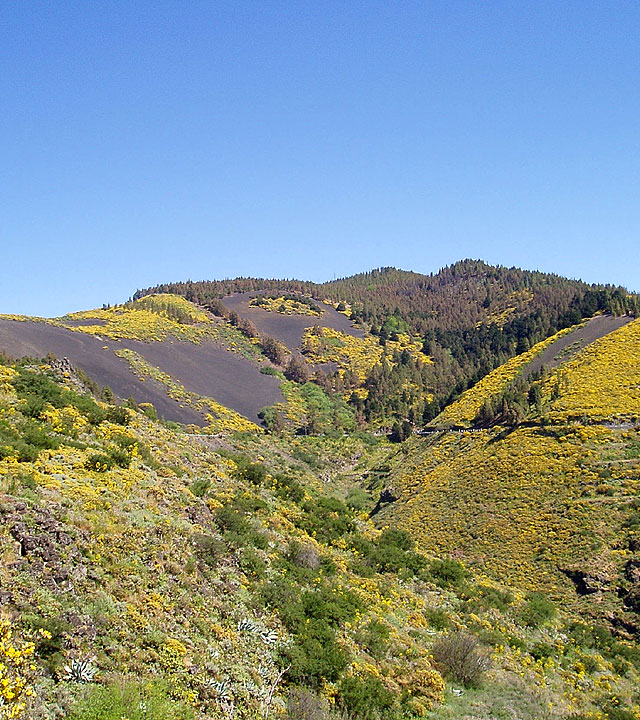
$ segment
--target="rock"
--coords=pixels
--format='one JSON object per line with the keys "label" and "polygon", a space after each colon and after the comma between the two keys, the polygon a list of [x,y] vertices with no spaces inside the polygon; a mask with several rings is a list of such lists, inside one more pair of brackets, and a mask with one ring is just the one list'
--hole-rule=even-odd
{"label": "rock", "polygon": [[559,568],[575,585],[576,591],[579,595],[587,595],[607,591],[611,589],[610,579],[604,573],[600,573],[594,570],[585,570],[573,568]]}
{"label": "rock", "polygon": [[636,584],[640,585],[640,559],[633,558],[627,561],[624,568],[625,577],[630,581]]}

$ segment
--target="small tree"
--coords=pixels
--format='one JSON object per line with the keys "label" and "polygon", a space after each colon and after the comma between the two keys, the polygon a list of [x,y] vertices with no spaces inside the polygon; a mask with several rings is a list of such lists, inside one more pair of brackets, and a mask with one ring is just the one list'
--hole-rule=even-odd
{"label": "small tree", "polygon": [[301,383],[304,383],[308,381],[310,377],[310,372],[307,364],[300,356],[292,355],[287,365],[285,372],[286,377],[290,380]]}

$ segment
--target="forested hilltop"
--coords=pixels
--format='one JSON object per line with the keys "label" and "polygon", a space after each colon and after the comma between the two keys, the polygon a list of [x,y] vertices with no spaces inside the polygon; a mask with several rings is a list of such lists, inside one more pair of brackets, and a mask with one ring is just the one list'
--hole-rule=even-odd
{"label": "forested hilltop", "polygon": [[[638,313],[640,300],[623,288],[610,285],[592,285],[551,274],[490,265],[478,260],[463,260],[429,276],[391,268],[383,268],[322,284],[293,280],[238,278],[230,280],[172,283],[136,291],[134,300],[150,294],[171,293],[180,295],[219,314],[228,314],[222,299],[232,294],[253,292],[301,294],[328,301],[384,344],[404,333],[419,338],[424,355],[432,360],[417,373],[406,368],[406,362],[390,367],[381,362],[370,369],[364,384],[368,391],[366,399],[355,395],[353,402],[369,419],[380,417],[429,421],[465,389],[510,358],[527,350],[538,342],[599,312],[615,314]],[[430,400],[421,404],[398,399],[410,384],[418,385],[422,396],[428,393]]]}

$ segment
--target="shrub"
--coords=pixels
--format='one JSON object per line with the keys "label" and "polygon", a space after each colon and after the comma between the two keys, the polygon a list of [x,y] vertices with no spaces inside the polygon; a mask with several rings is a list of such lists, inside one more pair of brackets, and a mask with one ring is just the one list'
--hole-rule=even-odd
{"label": "shrub", "polygon": [[245,574],[249,575],[255,578],[263,577],[266,573],[267,569],[267,564],[253,548],[243,548],[239,561],[239,565]]}
{"label": "shrub", "polygon": [[68,720],[121,720],[125,718],[129,720],[188,720],[193,718],[193,712],[187,705],[170,699],[169,694],[165,686],[157,682],[150,682],[141,686],[134,682],[125,682],[106,686],[96,685],[91,686],[86,695],[68,715]]}
{"label": "shrub", "polygon": [[394,702],[394,695],[385,686],[380,679],[372,675],[368,674],[363,677],[346,677],[339,684],[339,703],[353,720],[377,720],[381,718],[391,720],[396,714],[391,712]]}
{"label": "shrub", "polygon": [[521,618],[526,625],[532,627],[538,627],[548,622],[554,618],[556,614],[556,609],[552,601],[547,598],[539,592],[530,592],[527,596],[525,604],[521,612]]}
{"label": "shrub", "polygon": [[484,604],[494,607],[504,612],[514,601],[514,595],[509,591],[502,591],[492,587],[481,585],[478,589]]}
{"label": "shrub", "polygon": [[197,497],[202,498],[205,496],[211,485],[211,481],[210,478],[203,477],[199,477],[194,480],[190,485],[190,489],[193,495]]}
{"label": "shrub", "polygon": [[220,539],[209,535],[201,534],[194,535],[194,542],[199,556],[204,563],[211,567],[215,567],[226,557],[228,557],[229,553],[225,543]]}
{"label": "shrub", "polygon": [[473,636],[464,632],[455,632],[442,637],[435,643],[432,650],[433,658],[444,674],[467,686],[474,686],[478,685],[483,675],[490,666],[490,661],[480,648],[477,639]]}
{"label": "shrub", "polygon": [[408,533],[399,529],[391,528],[384,531],[378,540],[378,546],[373,557],[376,569],[380,572],[394,572],[407,571],[404,575],[410,575],[418,572],[426,567],[426,559],[421,555],[413,551],[415,543]]}
{"label": "shrub", "polygon": [[338,714],[326,699],[305,688],[299,687],[290,689],[287,701],[287,713],[286,720],[338,720]]}
{"label": "shrub", "polygon": [[150,420],[154,421],[158,420],[157,410],[152,404],[147,402],[139,403],[139,408],[142,413],[147,416]]}
{"label": "shrub", "polygon": [[287,676],[294,682],[300,682],[313,687],[319,687],[324,681],[336,682],[349,664],[350,659],[346,652],[336,641],[334,632],[325,622],[309,620],[296,636],[295,643],[285,651],[286,659],[291,666]]}
{"label": "shrub", "polygon": [[441,608],[426,608],[423,612],[427,621],[429,626],[437,630],[444,630],[452,626],[452,621],[446,611]]}
{"label": "shrub", "polygon": [[365,491],[360,488],[352,488],[349,492],[345,500],[345,504],[351,509],[358,511],[364,510],[373,504],[371,500],[371,496]]}
{"label": "shrub", "polygon": [[466,576],[466,571],[461,563],[450,558],[437,559],[432,562],[429,569],[437,584],[443,587],[458,585]]}
{"label": "shrub", "polygon": [[114,467],[115,464],[113,458],[103,453],[92,453],[85,462],[85,466],[87,469],[99,472],[103,472]]}
{"label": "shrub", "polygon": [[282,373],[276,369],[270,366],[265,366],[261,367],[260,372],[262,374],[280,377],[282,376]]}
{"label": "shrub", "polygon": [[117,405],[111,405],[106,412],[106,419],[113,423],[118,424],[125,426],[129,424],[130,418],[129,413],[125,407],[115,406]]}
{"label": "shrub", "polygon": [[300,543],[296,541],[292,541],[290,545],[288,558],[296,565],[302,568],[315,571],[321,566],[321,557],[315,546],[310,543]]}
{"label": "shrub", "polygon": [[379,660],[384,656],[389,645],[390,629],[386,624],[377,619],[371,621],[360,635],[358,639],[370,655]]}
{"label": "shrub", "polygon": [[238,468],[235,473],[236,478],[244,482],[257,486],[261,485],[265,480],[267,473],[266,467],[259,463],[249,463]]}
{"label": "shrub", "polygon": [[275,478],[276,482],[275,493],[279,498],[285,500],[287,499],[297,503],[301,502],[305,496],[305,491],[302,485],[295,480],[295,479],[283,474],[278,474]]}
{"label": "shrub", "polygon": [[320,496],[314,500],[306,502],[303,506],[304,513],[299,522],[301,528],[308,532],[316,535],[323,542],[328,543],[354,530],[355,526],[352,513],[343,502],[334,497]]}

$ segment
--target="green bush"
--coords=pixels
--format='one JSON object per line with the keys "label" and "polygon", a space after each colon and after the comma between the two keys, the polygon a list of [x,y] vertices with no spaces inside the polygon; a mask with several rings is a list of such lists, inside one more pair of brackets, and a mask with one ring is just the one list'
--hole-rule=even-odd
{"label": "green bush", "polygon": [[529,627],[538,627],[545,624],[553,619],[556,614],[556,609],[552,601],[539,592],[530,592],[527,595],[525,604],[520,613],[522,621]]}
{"label": "green bush", "polygon": [[329,543],[356,529],[353,514],[342,501],[336,498],[327,496],[320,496],[303,504],[304,513],[298,522],[299,526],[307,532],[316,536],[322,542]]}
{"label": "green bush", "polygon": [[310,620],[296,635],[294,644],[284,652],[285,658],[290,667],[288,674],[289,680],[316,688],[320,687],[324,681],[336,682],[340,677],[350,662],[350,658],[345,649],[340,646],[336,640],[334,631],[324,622]]}
{"label": "green bush", "polygon": [[377,542],[377,547],[373,556],[373,561],[378,572],[396,572],[407,571],[405,575],[415,574],[426,568],[427,563],[425,557],[413,550],[415,543],[408,533],[399,529],[392,528],[384,531]]}
{"label": "green bush", "polygon": [[390,629],[386,624],[379,620],[375,619],[368,623],[365,629],[359,633],[358,641],[370,655],[379,660],[385,655],[389,645]]}
{"label": "green bush", "polygon": [[293,478],[287,475],[282,474],[278,474],[275,478],[276,483],[275,488],[275,493],[281,500],[289,500],[296,503],[300,503],[305,498],[305,491],[302,485]]}
{"label": "green bush", "polygon": [[198,556],[206,564],[211,567],[217,567],[223,559],[229,556],[229,551],[224,541],[218,538],[204,534],[196,534],[194,537],[194,542]]}
{"label": "green bush", "polygon": [[211,481],[210,478],[205,478],[201,477],[196,479],[190,484],[190,489],[193,495],[201,498],[205,496],[211,485]]}
{"label": "green bush", "polygon": [[235,473],[235,477],[239,480],[257,486],[262,485],[267,475],[267,470],[261,463],[249,463],[240,467],[239,467]]}
{"label": "green bush", "polygon": [[345,504],[351,509],[357,511],[362,511],[373,505],[370,494],[360,488],[355,487],[350,490],[345,500]]}
{"label": "green bush", "polygon": [[514,602],[514,595],[509,591],[502,591],[489,586],[479,585],[478,590],[484,604],[493,607],[502,611],[506,611],[510,605]]}
{"label": "green bush", "polygon": [[372,675],[367,675],[363,677],[345,677],[339,684],[339,702],[341,706],[347,713],[349,717],[355,720],[390,720],[398,714],[391,712],[394,704],[394,696],[385,686],[380,679]]}
{"label": "green bush", "polygon": [[244,548],[240,556],[239,565],[245,574],[249,575],[255,578],[263,577],[266,573],[267,569],[267,563],[251,548]]}
{"label": "green bush", "polygon": [[467,575],[463,565],[459,562],[450,558],[438,559],[432,561],[429,569],[437,584],[443,587],[454,586],[458,585],[464,580]]}
{"label": "green bush", "polygon": [[114,468],[115,463],[112,457],[103,453],[92,453],[85,462],[85,467],[90,470],[101,472]]}
{"label": "green bush", "polygon": [[143,685],[130,681],[119,684],[111,684],[107,686],[95,685],[88,687],[85,697],[80,701],[68,716],[68,720],[121,720],[125,718],[129,720],[192,720],[193,711],[185,704],[171,699],[166,686],[157,682],[150,682]]}
{"label": "green bush", "polygon": [[266,535],[259,530],[247,519],[244,509],[240,509],[233,503],[217,510],[215,515],[216,521],[222,532],[224,539],[230,545],[237,548],[246,546],[250,546],[262,549],[266,548],[268,544],[268,539]]}
{"label": "green bush", "polygon": [[452,620],[443,608],[425,608],[423,612],[427,621],[429,626],[437,630],[445,630],[452,626]]}

